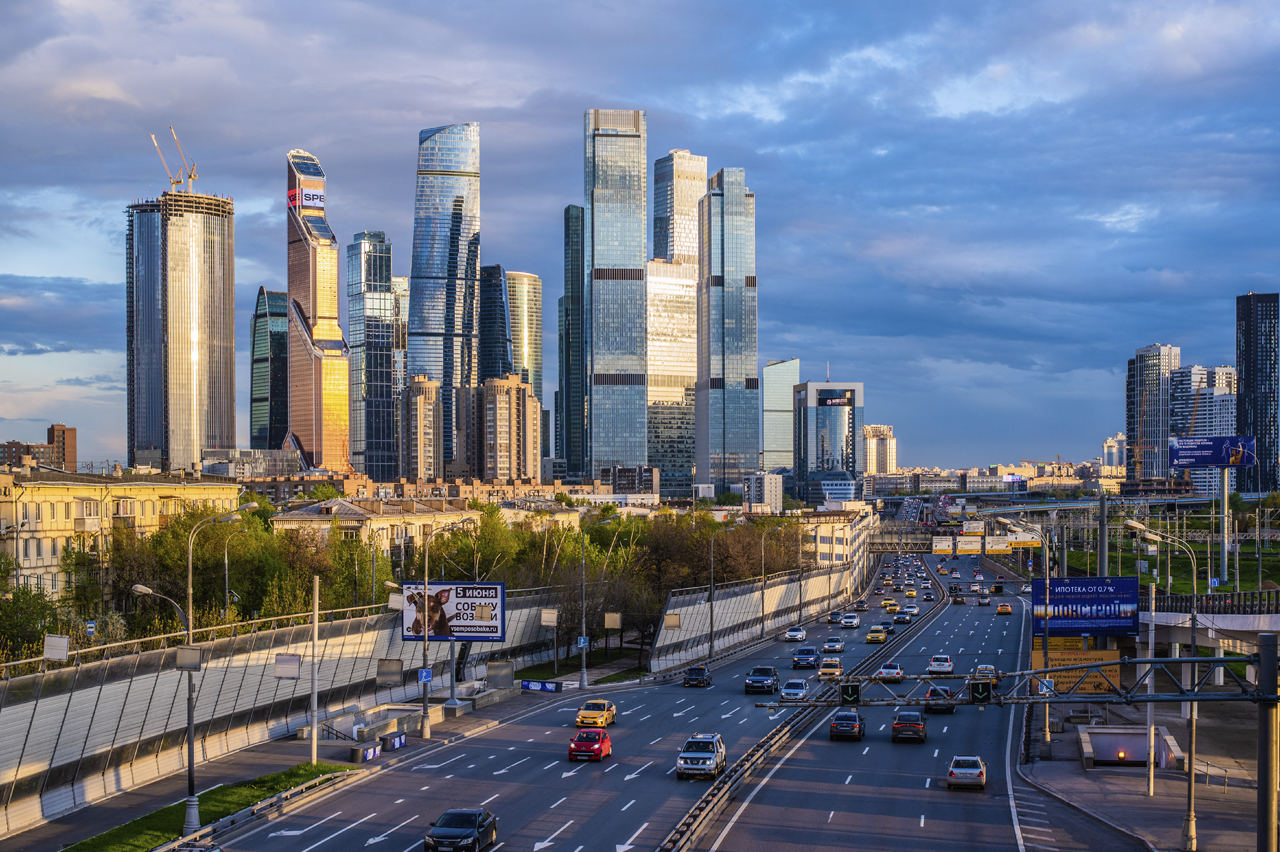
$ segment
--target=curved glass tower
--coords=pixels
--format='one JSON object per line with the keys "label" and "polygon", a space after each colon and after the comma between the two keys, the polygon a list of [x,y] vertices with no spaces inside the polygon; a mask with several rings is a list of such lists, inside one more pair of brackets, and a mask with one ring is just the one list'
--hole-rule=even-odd
{"label": "curved glass tower", "polygon": [[478,383],[480,213],[479,124],[471,122],[427,129],[420,132],[410,286],[410,310],[408,330],[408,375],[424,375],[439,383],[442,412],[442,452],[446,476],[461,474],[457,463],[466,463],[465,452],[457,443],[456,391]]}

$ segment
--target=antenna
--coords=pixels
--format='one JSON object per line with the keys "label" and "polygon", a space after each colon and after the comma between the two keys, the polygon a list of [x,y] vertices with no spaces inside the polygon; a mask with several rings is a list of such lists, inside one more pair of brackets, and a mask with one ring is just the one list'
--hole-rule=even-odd
{"label": "antenna", "polygon": [[199,178],[196,172],[196,164],[193,160],[188,168],[183,150],[174,128],[170,126],[171,133],[175,141],[187,175],[187,191],[191,193],[192,189],[191,184]]}
{"label": "antenna", "polygon": [[171,189],[175,188],[181,185],[183,181],[181,174],[178,178],[174,178],[160,149],[154,134],[150,134],[152,141],[165,169]]}

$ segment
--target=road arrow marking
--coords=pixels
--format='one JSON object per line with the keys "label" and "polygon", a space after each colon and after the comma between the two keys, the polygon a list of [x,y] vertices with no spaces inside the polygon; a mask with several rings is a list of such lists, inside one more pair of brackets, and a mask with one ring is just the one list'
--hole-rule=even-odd
{"label": "road arrow marking", "polygon": [[620,714],[621,715],[629,715],[639,709],[646,705],[642,704]]}
{"label": "road arrow marking", "polygon": [[306,848],[303,852],[309,852],[319,846],[352,828],[377,815],[376,812],[370,814],[363,818],[347,826]]}
{"label": "road arrow marking", "polygon": [[495,775],[506,774],[509,770],[532,758],[527,757],[520,760],[501,770],[497,771],[493,773]]}
{"label": "road arrow marking", "polygon": [[635,772],[624,777],[624,780],[630,780],[638,776],[644,769],[653,764],[653,761],[650,761],[643,766],[636,770]]}
{"label": "road arrow marking", "polygon": [[418,765],[413,767],[412,770],[425,769],[433,769],[440,768],[467,755],[461,754],[439,764],[429,765]]}
{"label": "road arrow marking", "polygon": [[685,708],[678,713],[674,713],[672,717],[679,717],[684,715],[691,710],[695,708],[691,707]]}
{"label": "road arrow marking", "polygon": [[417,818],[418,815],[414,815],[392,829],[379,836],[367,839],[364,845],[367,846],[386,840],[390,834]]}
{"label": "road arrow marking", "polygon": [[537,852],[551,845],[553,845],[552,840],[571,825],[572,825],[574,821],[570,820],[558,830],[552,834],[544,841],[535,843],[533,849]]}
{"label": "road arrow marking", "polygon": [[578,764],[572,771],[566,772],[562,772],[562,779],[574,775],[582,768],[582,764]]}
{"label": "road arrow marking", "polygon": [[270,833],[269,837],[284,836],[297,836],[303,834],[313,828],[343,813],[339,811],[303,829],[297,830],[282,830]]}
{"label": "road arrow marking", "polygon": [[633,848],[632,843],[640,833],[644,831],[647,827],[649,823],[645,822],[624,844],[617,844],[615,847],[615,852],[628,852]]}
{"label": "road arrow marking", "polygon": [[725,715],[724,713],[721,717],[722,719],[726,719],[735,714],[740,708],[736,708]]}

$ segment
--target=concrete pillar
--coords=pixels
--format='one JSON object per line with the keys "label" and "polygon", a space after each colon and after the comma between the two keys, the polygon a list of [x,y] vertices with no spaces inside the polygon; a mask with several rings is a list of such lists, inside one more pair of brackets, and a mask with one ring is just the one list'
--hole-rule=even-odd
{"label": "concrete pillar", "polygon": [[[1189,687],[1191,675],[1189,667],[1182,665],[1179,677],[1183,687]],[[1169,656],[1172,658],[1178,658],[1182,657],[1182,646],[1178,643],[1170,643],[1170,651]],[[1191,702],[1181,702],[1180,705],[1181,718],[1186,719],[1190,718],[1190,714]]]}

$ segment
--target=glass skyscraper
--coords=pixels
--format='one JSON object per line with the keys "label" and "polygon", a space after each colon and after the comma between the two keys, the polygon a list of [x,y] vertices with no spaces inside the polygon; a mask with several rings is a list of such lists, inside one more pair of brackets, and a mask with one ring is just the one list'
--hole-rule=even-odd
{"label": "glass skyscraper", "polygon": [[707,190],[707,157],[695,155],[684,149],[675,149],[654,163],[654,193],[653,206],[654,258],[697,265],[699,252],[698,205]]}
{"label": "glass skyscraper", "polygon": [[1236,434],[1256,437],[1257,467],[1236,470],[1238,487],[1242,492],[1265,493],[1280,490],[1280,294],[1249,293],[1236,298],[1236,367],[1238,375]]}
{"label": "glass skyscraper", "polygon": [[714,485],[718,494],[729,491],[731,485],[741,485],[744,476],[757,470],[760,441],[760,397],[757,370],[757,285],[755,263],[755,196],[746,188],[744,169],[722,169],[710,179],[708,191],[699,204],[699,275],[697,297],[697,387],[695,397],[697,483]]}
{"label": "glass skyscraper", "polygon": [[587,442],[586,418],[587,402],[584,302],[585,269],[584,264],[584,208],[569,204],[564,210],[564,294],[558,301],[558,371],[556,456],[565,459],[567,474],[580,477],[587,471],[585,457]]}
{"label": "glass skyscraper", "polygon": [[1136,349],[1135,357],[1128,360],[1126,383],[1126,434],[1129,438],[1126,463],[1126,479],[1131,482],[1141,479],[1163,479],[1169,476],[1169,458],[1168,445],[1172,407],[1172,372],[1180,367],[1181,348],[1160,343]]}
{"label": "glass skyscraper", "polygon": [[401,306],[407,299],[407,279],[392,277],[392,247],[381,230],[356,233],[347,249],[347,288],[350,341],[350,450],[354,470],[382,483],[401,477],[400,455],[402,406],[405,388],[405,363],[407,339],[407,317]]}
{"label": "glass skyscraper", "polygon": [[478,123],[463,123],[422,130],[419,137],[408,334],[410,375],[422,375],[439,382],[442,413],[441,456],[448,476],[462,473],[466,453],[456,442],[458,425],[457,390],[477,385],[479,334],[480,219],[480,139]]}
{"label": "glass skyscraper", "polygon": [[647,199],[646,116],[645,111],[588,109],[584,116],[585,165],[584,243],[585,293],[588,411],[587,476],[598,478],[603,467],[635,467],[647,464],[645,319],[646,307],[644,278],[647,249],[646,206]]}
{"label": "glass skyscraper", "polygon": [[697,289],[698,267],[694,264],[655,260],[648,263],[646,276],[648,387],[647,407],[648,463],[660,470],[660,490],[663,497],[688,499],[692,494],[695,459],[695,424],[694,419],[697,354]]}
{"label": "glass skyscraper", "polygon": [[829,478],[829,474],[842,474],[853,480],[859,480],[865,471],[863,436],[865,398],[862,383],[805,382],[793,389],[794,447],[797,489],[807,491],[809,502],[817,502],[822,493],[807,486],[808,482]]}
{"label": "glass skyscraper", "polygon": [[478,379],[481,383],[490,378],[505,378],[513,371],[512,360],[511,313],[508,300],[507,274],[501,265],[480,267]]}
{"label": "glass skyscraper", "polygon": [[189,192],[165,192],[157,200],[138,202],[127,207],[126,264],[127,441],[129,466],[152,465],[165,470],[199,470],[203,449],[235,449],[234,266],[234,205],[230,199]]}
{"label": "glass skyscraper", "polygon": [[794,442],[794,421],[792,397],[794,386],[800,383],[800,362],[797,357],[786,360],[770,360],[763,370],[762,399],[763,403],[762,424],[762,467],[766,470],[795,467]]}
{"label": "glass skyscraper", "polygon": [[342,473],[350,470],[349,419],[349,350],[339,323],[338,256],[337,241],[325,217],[325,174],[314,155],[295,149],[287,154],[287,231],[289,318],[288,360],[289,374],[289,424],[291,441],[308,466]]}
{"label": "glass skyscraper", "polygon": [[532,385],[535,395],[541,402],[544,396],[543,383],[543,358],[542,281],[537,275],[509,270],[506,274],[507,295],[510,317],[510,336],[513,361],[513,372],[521,376],[522,381]]}
{"label": "glass skyscraper", "polygon": [[251,346],[250,449],[282,449],[288,432],[288,362],[287,358],[288,336],[288,293],[268,291],[260,286],[251,327]]}

